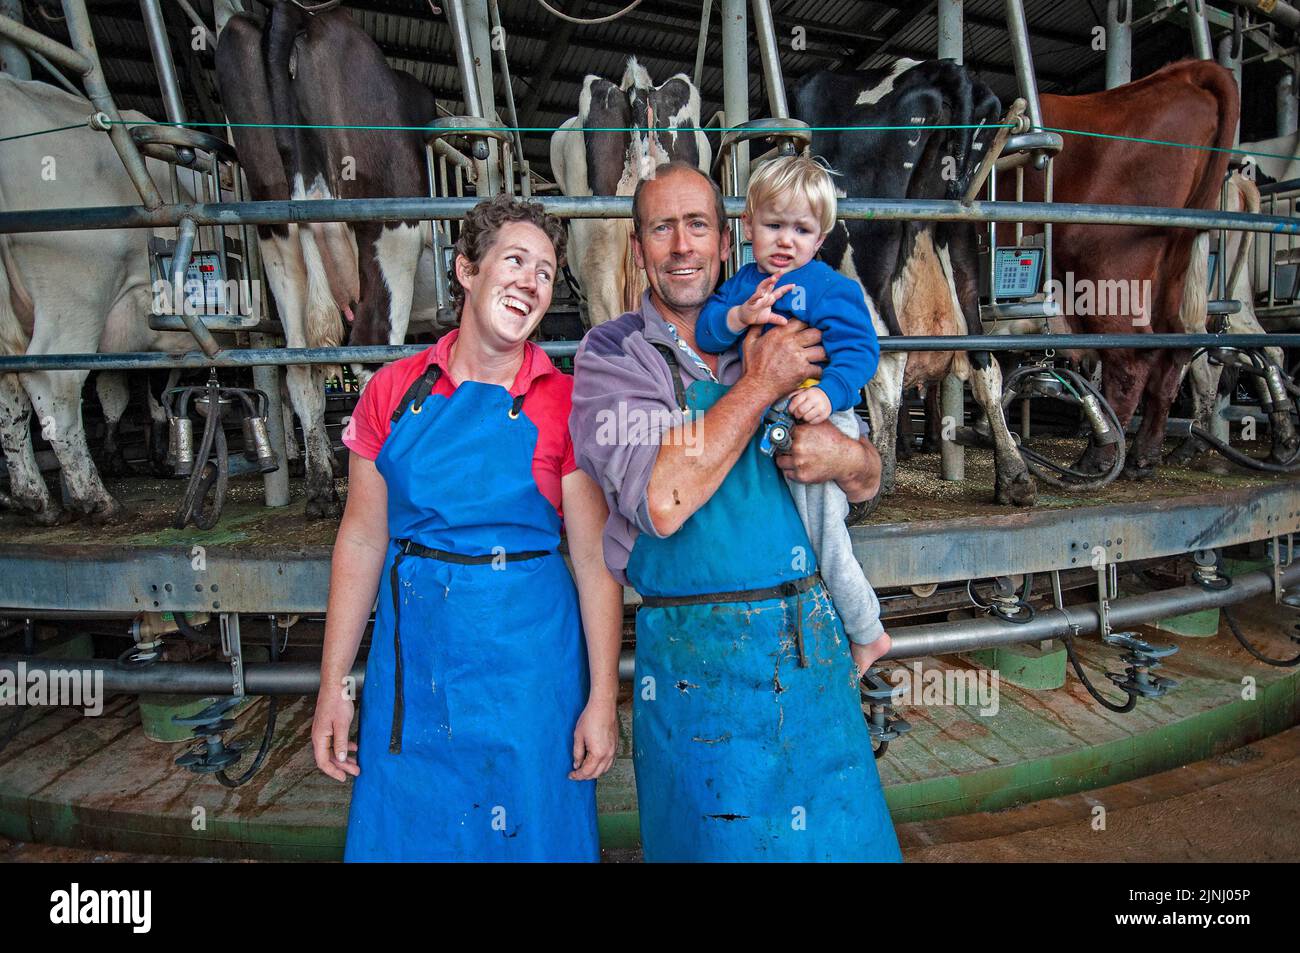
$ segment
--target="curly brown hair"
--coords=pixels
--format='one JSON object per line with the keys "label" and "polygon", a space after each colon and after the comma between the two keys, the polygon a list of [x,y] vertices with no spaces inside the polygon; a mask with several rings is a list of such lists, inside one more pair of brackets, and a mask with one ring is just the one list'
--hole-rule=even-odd
{"label": "curly brown hair", "polygon": [[[465,259],[473,272],[494,243],[501,228],[508,223],[525,222],[532,224],[544,232],[554,247],[559,268],[564,268],[567,237],[565,226],[557,217],[546,212],[541,204],[517,199],[507,194],[503,193],[476,204],[464,218],[454,249],[455,255]],[[461,286],[453,268],[449,276],[452,303],[458,318],[462,314],[465,298],[465,289]]]}

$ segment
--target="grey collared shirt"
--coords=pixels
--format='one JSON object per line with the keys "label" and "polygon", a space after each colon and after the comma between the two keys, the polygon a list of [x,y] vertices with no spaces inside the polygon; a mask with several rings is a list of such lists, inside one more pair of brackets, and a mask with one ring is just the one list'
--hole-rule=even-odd
{"label": "grey collared shirt", "polygon": [[[601,486],[610,510],[603,537],[604,558],[613,575],[626,585],[626,568],[637,537],[642,531],[659,536],[649,515],[647,489],[663,437],[683,424],[684,418],[677,401],[670,369],[655,343],[678,349],[678,342],[646,292],[638,309],[592,329],[583,339],[575,359],[570,427],[577,464]],[[740,377],[743,366],[738,348],[719,354],[717,380],[728,387]],[[682,350],[677,372],[684,387],[709,376]],[[698,438],[698,430],[686,427],[683,440]]]}

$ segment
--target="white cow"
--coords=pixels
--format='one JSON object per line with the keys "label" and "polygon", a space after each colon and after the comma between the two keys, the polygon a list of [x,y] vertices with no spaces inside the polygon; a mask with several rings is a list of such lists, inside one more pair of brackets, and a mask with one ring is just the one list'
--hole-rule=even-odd
{"label": "white cow", "polygon": [[[152,294],[147,228],[0,235],[0,354],[94,353],[98,351],[193,350],[196,344],[187,332],[157,332],[148,325]],[[68,491],[71,512],[101,522],[121,515],[121,506],[106,489],[90,457],[81,417],[81,394],[87,370],[0,375],[0,441],[10,473],[11,505],[43,524],[60,519],[61,504],[52,497],[37,468],[29,434],[32,409],[59,462]],[[107,135],[87,127],[0,143],[0,207],[6,210],[138,205],[141,201]],[[0,73],[0,109],[8,133],[34,132],[84,122],[95,111],[89,101],[45,83],[19,80]],[[148,159],[149,172],[165,195],[170,171],[164,163]],[[149,121],[141,113],[123,112],[123,119]]]}
{"label": "white cow", "polygon": [[[656,88],[647,71],[630,57],[619,86],[594,74],[585,77],[577,115],[564,122],[551,139],[551,162],[556,181],[566,196],[631,196],[639,180],[649,178],[658,164],[674,160],[688,161],[708,174],[712,151],[700,126],[700,95],[685,74],[678,74]],[[589,324],[595,326],[637,307],[646,283],[643,272],[636,265],[631,246],[631,221],[626,219],[572,219],[569,224],[568,264],[587,301]],[[635,130],[600,133],[595,129]]]}

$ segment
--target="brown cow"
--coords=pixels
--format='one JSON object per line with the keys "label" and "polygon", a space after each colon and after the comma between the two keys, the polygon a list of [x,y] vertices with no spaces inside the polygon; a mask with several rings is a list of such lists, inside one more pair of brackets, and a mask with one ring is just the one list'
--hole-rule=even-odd
{"label": "brown cow", "polygon": [[[1196,234],[1193,230],[1068,224],[1053,227],[1053,278],[1089,296],[1060,302],[1070,330],[1076,333],[1174,333],[1205,323],[1208,276],[1204,254],[1192,255]],[[1189,144],[1223,150],[1231,148],[1239,113],[1239,97],[1231,73],[1210,61],[1188,60],[1170,64],[1146,77],[1111,90],[1079,96],[1042,96],[1043,124],[1048,127]],[[1065,134],[1065,146],[1054,162],[1053,198],[1055,202],[1217,209],[1229,157],[1227,152]],[[1166,423],[1190,350],[1110,350],[1103,352],[1103,392],[1125,428],[1145,395],[1142,423],[1128,454],[1127,476],[1148,477],[1160,461]],[[1114,445],[1087,451],[1076,467],[1100,473],[1113,464]],[[1025,201],[1043,202],[1044,175],[1026,166]],[[1128,306],[1106,307],[1126,298]]]}

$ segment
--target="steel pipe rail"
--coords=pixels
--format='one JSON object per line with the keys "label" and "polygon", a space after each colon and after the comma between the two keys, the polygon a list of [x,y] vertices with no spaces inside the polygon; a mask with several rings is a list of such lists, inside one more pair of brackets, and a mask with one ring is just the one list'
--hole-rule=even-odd
{"label": "steel pipe rail", "polygon": [[[885,658],[898,659],[943,655],[1008,644],[1031,642],[1075,634],[1087,634],[1099,631],[1100,619],[1096,605],[1078,605],[1040,612],[1028,623],[1016,624],[990,618],[929,625],[902,627],[891,631],[892,646]],[[1273,581],[1270,571],[1254,571],[1237,576],[1228,588],[1221,590],[1205,590],[1191,585],[1108,602],[1107,617],[1113,630],[1190,612],[1232,605],[1253,597],[1273,592]],[[1282,587],[1300,582],[1300,560],[1281,570]]]}
{"label": "steel pipe rail", "polygon": [[[53,231],[175,227],[185,217],[204,227],[293,223],[394,221],[413,219],[455,220],[463,218],[480,199],[411,197],[407,198],[305,200],[217,203],[179,203],[152,209],[136,206],[10,211],[0,212],[0,234]],[[1012,202],[977,202],[967,206],[958,200],[898,199],[842,199],[838,205],[839,218],[846,220],[1008,222],[1117,225],[1213,230],[1218,229],[1300,235],[1300,218],[1243,213],[1139,206]],[[630,218],[632,198],[611,196],[548,196],[536,199],[551,213],[567,218]],[[745,205],[742,196],[724,199],[728,217],[739,217]]]}
{"label": "steel pipe rail", "polygon": [[[896,628],[891,632],[892,646],[885,658],[895,660],[936,656],[1002,645],[1036,641],[1065,635],[1097,632],[1100,622],[1096,607],[1081,605],[1043,612],[1029,623],[1015,624],[989,619]],[[229,695],[232,689],[232,668],[224,662],[160,663],[140,669],[120,669],[115,661],[99,659],[58,659],[0,656],[0,670],[16,679],[40,671],[48,679],[66,678],[68,673],[82,673],[101,680],[106,692],[154,692]],[[1273,581],[1269,572],[1257,571],[1238,576],[1228,589],[1208,591],[1195,587],[1182,587],[1109,602],[1107,616],[1114,629],[1187,612],[1232,605],[1272,591]],[[319,664],[312,662],[246,663],[242,666],[245,695],[312,695],[319,691]],[[630,682],[634,675],[634,652],[622,651],[619,660],[619,678]],[[1300,561],[1285,568],[1281,574],[1283,586],[1300,581]],[[364,684],[364,666],[355,666],[350,674],[359,690]]]}
{"label": "steel pipe rail", "polygon": [[[202,695],[232,695],[232,670],[229,662],[158,663],[144,668],[121,669],[114,660],[94,659],[59,659],[0,656],[0,672],[11,673],[15,678],[21,673],[44,672],[47,677],[63,678],[69,672],[86,673],[92,678],[101,678],[104,692],[149,693],[157,692]],[[245,695],[298,695],[317,694],[320,682],[319,663],[312,662],[246,663],[243,668]],[[359,688],[364,680],[364,666],[357,666],[351,673]]]}
{"label": "steel pipe rail", "polygon": [[[382,363],[420,353],[428,348],[425,344],[317,348],[263,348],[225,349],[210,359],[198,351],[182,353],[147,352],[83,354],[0,355],[0,373],[30,373],[40,371],[81,369],[94,370],[147,370],[284,365],[360,363]],[[1265,334],[1080,334],[976,335],[881,337],[881,351],[1040,351],[1050,349],[1194,349],[1202,346],[1231,348],[1300,347],[1300,335],[1289,333]],[[538,344],[551,357],[573,357],[577,352],[579,341],[545,341]]]}
{"label": "steel pipe rail", "polygon": [[1300,11],[1294,6],[1280,0],[1227,0],[1227,2],[1246,9],[1260,16],[1295,30],[1300,30]]}
{"label": "steel pipe rail", "polygon": [[93,65],[89,59],[80,53],[7,16],[0,16],[0,36],[13,41],[20,46],[40,54],[57,64],[70,70],[79,75],[83,75],[91,70]]}

